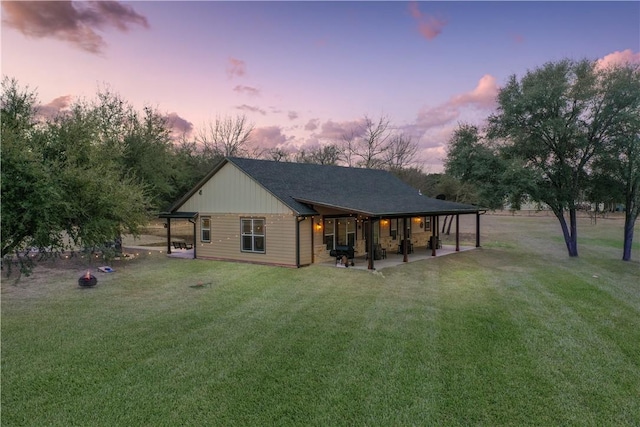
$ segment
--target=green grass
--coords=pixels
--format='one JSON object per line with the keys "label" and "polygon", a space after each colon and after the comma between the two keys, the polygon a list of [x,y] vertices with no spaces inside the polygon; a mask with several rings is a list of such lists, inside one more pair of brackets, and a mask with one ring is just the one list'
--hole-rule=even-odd
{"label": "green grass", "polygon": [[636,244],[632,263],[621,262],[621,222],[600,221],[597,226],[581,225],[580,258],[570,260],[562,243],[554,240],[559,229],[554,218],[485,217],[483,221],[483,248],[382,270],[376,273],[318,266],[294,269],[149,256],[144,259],[116,265],[116,273],[98,276],[100,284],[90,289],[77,289],[77,277],[85,270],[82,265],[40,269],[16,284],[4,278],[2,285],[2,425],[100,426],[105,425],[167,426],[180,425],[386,425],[640,425],[640,250]]}

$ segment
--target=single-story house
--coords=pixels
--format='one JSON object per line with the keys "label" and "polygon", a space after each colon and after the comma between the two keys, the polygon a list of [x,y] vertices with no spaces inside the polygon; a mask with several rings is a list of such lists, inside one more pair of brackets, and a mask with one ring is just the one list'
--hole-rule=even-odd
{"label": "single-story house", "polygon": [[[295,267],[332,260],[331,250],[345,246],[353,248],[357,256],[367,255],[369,269],[374,269],[374,261],[382,250],[404,254],[404,262],[413,247],[428,247],[435,253],[438,247],[432,236],[438,237],[438,216],[455,215],[457,225],[460,214],[476,214],[476,246],[480,246],[479,237],[479,207],[426,197],[387,171],[326,165],[283,162],[229,157],[222,161],[167,211],[158,216],[166,219],[167,249],[171,253],[171,221],[177,219],[188,220],[193,223],[194,245],[194,258],[238,261]],[[458,249],[458,233],[456,228],[456,249]]]}

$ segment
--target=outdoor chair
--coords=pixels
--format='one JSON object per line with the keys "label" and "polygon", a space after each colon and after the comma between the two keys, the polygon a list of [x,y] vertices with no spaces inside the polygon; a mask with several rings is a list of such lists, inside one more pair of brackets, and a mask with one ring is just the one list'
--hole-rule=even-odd
{"label": "outdoor chair", "polygon": [[[407,240],[407,253],[409,254],[413,253],[413,243],[409,240]],[[403,254],[404,240],[401,240],[400,245],[399,243],[397,254]]]}

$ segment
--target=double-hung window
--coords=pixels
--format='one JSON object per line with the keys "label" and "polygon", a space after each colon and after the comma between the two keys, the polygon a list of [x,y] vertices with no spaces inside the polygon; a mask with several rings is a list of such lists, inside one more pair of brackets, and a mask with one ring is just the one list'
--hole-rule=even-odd
{"label": "double-hung window", "polygon": [[248,252],[265,253],[265,219],[247,218],[243,218],[241,221],[241,250],[244,252]]}
{"label": "double-hung window", "polygon": [[210,242],[211,240],[211,218],[209,217],[203,217],[202,216],[200,225],[201,233],[201,241],[204,242]]}

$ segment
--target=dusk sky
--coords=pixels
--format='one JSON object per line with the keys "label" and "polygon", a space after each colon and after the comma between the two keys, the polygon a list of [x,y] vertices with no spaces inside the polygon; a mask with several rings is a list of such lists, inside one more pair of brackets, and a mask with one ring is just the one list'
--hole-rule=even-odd
{"label": "dusk sky", "polygon": [[149,104],[171,117],[175,128],[194,134],[217,117],[244,114],[256,126],[252,140],[264,148],[276,147],[291,150],[331,143],[366,115],[376,119],[385,114],[399,131],[407,132],[420,147],[420,164],[428,172],[439,172],[451,132],[462,121],[480,125],[495,107],[495,95],[511,74],[521,77],[526,71],[563,58],[600,60],[602,64],[618,61],[640,62],[640,2],[295,2],[10,2],[2,1],[2,73],[37,91],[41,104],[62,110],[76,99],[93,99],[101,88],[108,87],[139,108]]}

